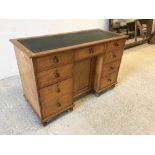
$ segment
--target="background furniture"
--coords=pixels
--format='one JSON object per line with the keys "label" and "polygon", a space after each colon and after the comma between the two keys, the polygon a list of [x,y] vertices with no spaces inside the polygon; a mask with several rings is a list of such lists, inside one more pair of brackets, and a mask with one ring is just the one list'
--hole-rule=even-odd
{"label": "background furniture", "polygon": [[120,34],[127,35],[128,37],[125,48],[133,47],[134,46],[148,42],[150,40],[151,34],[152,29],[153,19],[110,19],[109,22],[109,30]]}
{"label": "background furniture", "polygon": [[10,40],[14,45],[18,65],[23,87],[25,97],[32,107],[34,111],[42,122],[44,125],[52,118],[66,110],[71,109],[74,107],[73,100],[93,90],[98,94],[109,88],[113,86],[117,83],[117,77],[122,56],[126,38],[126,36],[122,36],[112,33],[100,30],[90,30],[86,31],[83,31],[71,33],[55,35],[50,35],[38,37],[24,38],[20,39],[16,39]]}

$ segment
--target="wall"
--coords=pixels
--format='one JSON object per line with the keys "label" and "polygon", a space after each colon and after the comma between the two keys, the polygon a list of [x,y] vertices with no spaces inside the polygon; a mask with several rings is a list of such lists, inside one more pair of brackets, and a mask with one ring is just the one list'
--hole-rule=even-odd
{"label": "wall", "polygon": [[18,74],[18,69],[15,57],[14,50],[12,45],[9,41],[9,39],[14,38],[30,36],[37,35],[53,34],[57,33],[73,31],[96,28],[107,29],[107,21],[109,20],[96,19],[98,20],[0,20],[0,79],[6,78],[10,76]]}

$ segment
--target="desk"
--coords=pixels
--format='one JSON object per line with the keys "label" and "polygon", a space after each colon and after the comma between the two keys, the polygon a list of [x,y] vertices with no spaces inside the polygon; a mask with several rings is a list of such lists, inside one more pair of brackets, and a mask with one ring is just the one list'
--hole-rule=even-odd
{"label": "desk", "polygon": [[74,105],[73,101],[78,98],[84,95],[93,90],[97,95],[109,88],[114,86],[117,82],[117,78],[121,60],[126,40],[126,36],[121,36],[117,34],[110,32],[103,31],[103,30],[96,29],[94,30],[89,30],[62,34],[33,37],[25,38],[13,39],[9,40],[13,43],[16,55],[19,70],[25,97],[28,102],[31,106],[43,124],[44,125],[52,118],[63,112],[67,110],[73,109]]}

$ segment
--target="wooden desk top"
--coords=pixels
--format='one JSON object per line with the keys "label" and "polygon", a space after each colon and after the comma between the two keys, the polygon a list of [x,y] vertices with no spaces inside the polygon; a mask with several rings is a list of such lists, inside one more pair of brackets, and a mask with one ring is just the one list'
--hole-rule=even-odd
{"label": "wooden desk top", "polygon": [[63,34],[50,35],[34,37],[25,38],[13,39],[9,40],[13,43],[18,47],[23,49],[30,57],[33,57],[47,54],[64,50],[71,50],[69,49],[77,48],[83,46],[87,46],[92,45],[96,43],[103,43],[101,42],[109,41],[115,39],[119,39],[127,37],[125,36],[121,36],[118,34],[101,30],[99,29],[94,29],[92,30],[88,30],[76,32],[67,33]]}

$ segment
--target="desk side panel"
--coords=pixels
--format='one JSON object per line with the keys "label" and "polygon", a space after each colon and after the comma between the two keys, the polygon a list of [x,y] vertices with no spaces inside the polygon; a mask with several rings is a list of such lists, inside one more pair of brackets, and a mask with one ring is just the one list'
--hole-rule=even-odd
{"label": "desk side panel", "polygon": [[41,116],[41,111],[39,104],[39,99],[38,95],[37,86],[36,82],[34,69],[32,59],[28,57],[25,53],[21,51],[18,47],[14,46],[17,62],[19,70],[20,76],[22,83],[23,88],[25,97],[26,99],[32,107],[34,111],[39,117],[39,118],[43,118]]}

